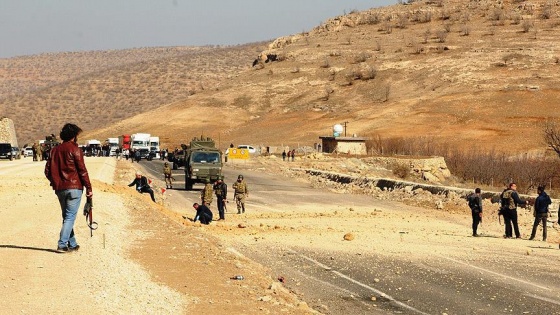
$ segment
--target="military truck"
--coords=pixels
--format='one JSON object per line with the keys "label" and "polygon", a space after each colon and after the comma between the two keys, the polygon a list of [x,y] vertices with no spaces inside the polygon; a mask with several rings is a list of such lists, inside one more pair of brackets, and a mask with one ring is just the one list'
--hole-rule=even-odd
{"label": "military truck", "polygon": [[193,185],[196,183],[205,183],[207,179],[213,182],[219,179],[223,179],[222,170],[223,165],[222,160],[222,152],[215,146],[215,142],[210,137],[204,138],[202,136],[199,138],[193,138],[188,146],[186,146],[184,152],[185,190],[192,190]]}

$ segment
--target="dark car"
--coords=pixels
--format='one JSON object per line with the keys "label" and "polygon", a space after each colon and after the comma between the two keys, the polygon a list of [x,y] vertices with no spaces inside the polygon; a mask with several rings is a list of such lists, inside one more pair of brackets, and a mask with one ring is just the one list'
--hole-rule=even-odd
{"label": "dark car", "polygon": [[13,160],[14,157],[12,155],[12,147],[10,143],[0,143],[0,158],[4,158],[8,159]]}

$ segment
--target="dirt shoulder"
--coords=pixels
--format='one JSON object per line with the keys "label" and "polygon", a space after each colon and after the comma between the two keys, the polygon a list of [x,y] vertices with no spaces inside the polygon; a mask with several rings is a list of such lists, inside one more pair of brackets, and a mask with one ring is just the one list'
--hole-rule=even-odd
{"label": "dirt shoulder", "polygon": [[[24,159],[0,164],[0,204],[7,205],[0,208],[1,221],[0,226],[0,249],[3,259],[0,275],[0,293],[3,297],[0,307],[6,313],[38,314],[43,313],[147,313],[172,314],[197,312],[203,314],[227,313],[233,310],[249,314],[264,313],[308,314],[313,312],[267,276],[263,268],[236,254],[220,244],[201,227],[187,222],[185,227],[166,216],[164,208],[151,202],[147,196],[138,194],[125,185],[133,172],[129,164],[123,165],[114,178],[116,163],[115,159],[89,158],[86,162],[94,188],[94,218],[100,225],[91,238],[83,216],[77,219],[75,229],[80,251],[67,254],[57,254],[55,250],[61,223],[59,205],[43,174],[44,163]],[[246,280],[236,281],[228,279],[235,274],[243,274]]]}

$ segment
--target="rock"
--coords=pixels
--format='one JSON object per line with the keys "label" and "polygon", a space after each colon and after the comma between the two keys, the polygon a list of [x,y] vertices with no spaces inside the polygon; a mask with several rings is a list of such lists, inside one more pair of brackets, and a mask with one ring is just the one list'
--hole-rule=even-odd
{"label": "rock", "polygon": [[355,238],[354,234],[350,233],[346,233],[344,236],[344,240],[351,241],[355,239]]}
{"label": "rock", "polygon": [[440,182],[440,180],[436,176],[429,172],[423,172],[422,174],[422,178],[427,181],[432,182]]}

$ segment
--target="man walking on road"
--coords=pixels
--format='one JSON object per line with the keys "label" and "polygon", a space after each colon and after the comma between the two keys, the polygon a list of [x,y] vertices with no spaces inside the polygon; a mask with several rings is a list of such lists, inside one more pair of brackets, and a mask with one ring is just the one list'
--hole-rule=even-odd
{"label": "man walking on road", "polygon": [[528,201],[521,200],[516,190],[517,188],[516,183],[510,183],[507,189],[502,192],[501,197],[501,209],[504,218],[505,232],[504,238],[513,238],[512,227],[513,223],[513,229],[517,238],[521,238],[518,225],[517,205],[526,205]]}
{"label": "man walking on road", "polygon": [[238,214],[245,213],[245,201],[248,196],[248,188],[246,183],[244,180],[243,175],[239,175],[237,180],[232,186],[234,190],[234,197],[236,202],[238,213]]}
{"label": "man walking on road", "polygon": [[468,200],[468,204],[471,210],[472,218],[473,220],[472,225],[473,237],[478,237],[477,230],[479,224],[482,220],[482,205],[481,190],[480,188],[476,188],[474,194],[469,195]]}
{"label": "man walking on road", "polygon": [[535,216],[532,232],[529,240],[533,240],[535,238],[537,229],[539,222],[542,222],[543,230],[543,241],[546,241],[547,237],[547,220],[549,212],[548,206],[552,203],[550,198],[544,190],[544,186],[540,186],[537,188],[538,196],[535,201],[534,208],[534,218]]}
{"label": "man walking on road", "polygon": [[63,222],[58,243],[57,251],[63,253],[78,250],[79,246],[76,240],[73,228],[80,203],[84,186],[86,189],[86,196],[90,199],[93,195],[92,188],[87,169],[84,162],[82,150],[78,147],[77,140],[78,136],[83,130],[75,124],[68,124],[64,125],[60,133],[60,137],[63,141],[63,143],[53,148],[45,166],[45,174],[57,196],[61,207]]}
{"label": "man walking on road", "polygon": [[227,186],[223,181],[222,179],[218,179],[214,185],[213,189],[215,194],[217,198],[217,205],[219,214],[219,218],[218,221],[221,220],[225,220],[225,216],[224,209],[225,205],[223,204],[226,202],[227,196]]}

